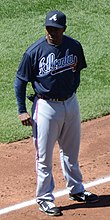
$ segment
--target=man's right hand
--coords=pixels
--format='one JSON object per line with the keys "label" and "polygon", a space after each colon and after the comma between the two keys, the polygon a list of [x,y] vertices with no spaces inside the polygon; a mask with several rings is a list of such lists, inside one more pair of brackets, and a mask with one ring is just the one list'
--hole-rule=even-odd
{"label": "man's right hand", "polygon": [[18,117],[23,125],[26,126],[32,126],[32,120],[30,116],[27,112],[20,114]]}

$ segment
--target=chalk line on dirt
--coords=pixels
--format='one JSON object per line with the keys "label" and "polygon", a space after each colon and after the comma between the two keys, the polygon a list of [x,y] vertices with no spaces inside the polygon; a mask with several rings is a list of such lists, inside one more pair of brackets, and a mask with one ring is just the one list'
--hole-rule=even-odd
{"label": "chalk line on dirt", "polygon": [[[32,199],[32,200],[27,201],[17,204],[16,204],[12,206],[7,207],[2,209],[0,209],[0,215],[8,213],[12,211],[18,210],[19,209],[24,208],[28,206],[35,205],[36,203],[36,199]],[[106,176],[108,177],[103,177],[99,179],[94,180],[94,181],[87,183],[84,184],[85,189],[98,185],[106,183],[110,181],[110,176]],[[55,198],[63,196],[67,194],[68,194],[68,190],[66,189],[63,190],[55,192],[54,193]]]}

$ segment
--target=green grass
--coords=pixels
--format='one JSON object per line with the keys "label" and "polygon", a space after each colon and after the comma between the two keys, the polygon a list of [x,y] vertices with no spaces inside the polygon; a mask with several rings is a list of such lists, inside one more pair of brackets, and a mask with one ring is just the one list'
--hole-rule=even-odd
{"label": "green grass", "polygon": [[[64,12],[67,16],[67,27],[66,34],[78,40],[82,43],[87,61],[88,68],[82,71],[81,78],[81,83],[78,92],[78,96],[81,112],[81,120],[84,121],[88,120],[108,114],[110,114],[110,58],[109,54],[110,42],[110,0],[76,0],[58,0],[54,1],[42,0],[14,0],[0,0],[0,52],[1,50],[0,57],[0,116],[1,123],[0,130],[0,142],[10,142],[22,139],[31,136],[31,129],[23,127],[18,119],[17,108],[13,83],[14,85],[15,74],[23,54],[29,45],[45,34],[44,25],[45,14],[50,10],[54,9],[58,9]],[[31,114],[31,103],[27,101],[28,110]],[[32,91],[29,84],[27,91],[28,94]]]}

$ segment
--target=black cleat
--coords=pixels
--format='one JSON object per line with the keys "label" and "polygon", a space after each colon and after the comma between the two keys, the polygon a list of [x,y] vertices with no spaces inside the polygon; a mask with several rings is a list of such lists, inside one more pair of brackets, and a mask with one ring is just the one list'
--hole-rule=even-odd
{"label": "black cleat", "polygon": [[72,200],[78,201],[79,202],[94,203],[99,201],[99,197],[97,195],[90,192],[84,191],[84,192],[76,194],[69,194],[69,198]]}
{"label": "black cleat", "polygon": [[44,212],[46,214],[52,216],[61,216],[62,214],[59,208],[55,206],[55,204],[53,202],[49,201],[42,201],[38,203],[40,207],[39,206],[39,210]]}

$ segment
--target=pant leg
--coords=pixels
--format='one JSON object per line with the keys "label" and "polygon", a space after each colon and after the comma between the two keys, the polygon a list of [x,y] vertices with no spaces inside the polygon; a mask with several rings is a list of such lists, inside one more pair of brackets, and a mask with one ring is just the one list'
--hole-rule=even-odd
{"label": "pant leg", "polygon": [[53,149],[58,136],[59,131],[58,116],[58,109],[55,103],[51,104],[44,100],[38,99],[40,100],[35,101],[34,105],[33,106],[33,131],[34,141],[36,148],[37,155],[36,159],[36,163],[37,183],[36,195],[37,197],[37,202],[40,202],[40,200],[46,200],[53,201],[54,197],[52,193],[54,189],[54,181],[52,173],[52,159]]}
{"label": "pant leg", "polygon": [[65,104],[65,113],[66,111],[65,118],[65,123],[63,127],[61,135],[59,139],[60,151],[61,166],[62,166],[64,176],[65,176],[67,183],[67,187],[69,191],[69,193],[75,194],[76,193],[84,191],[84,187],[82,183],[82,175],[80,171],[78,160],[79,151],[80,145],[80,117],[79,106],[78,104],[76,95],[73,95],[73,97],[66,101]]}

